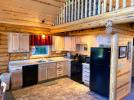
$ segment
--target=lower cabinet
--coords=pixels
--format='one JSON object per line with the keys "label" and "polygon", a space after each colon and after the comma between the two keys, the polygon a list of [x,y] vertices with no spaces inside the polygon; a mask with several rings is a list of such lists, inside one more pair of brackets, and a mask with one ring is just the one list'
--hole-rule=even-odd
{"label": "lower cabinet", "polygon": [[22,70],[17,70],[13,72],[11,72],[11,89],[17,89],[22,87],[22,82],[23,84],[22,79]]}
{"label": "lower cabinet", "polygon": [[[67,75],[69,75],[70,69],[69,71],[69,67],[70,63],[67,61],[58,61],[60,62],[49,63],[39,64],[38,67],[38,82],[41,82],[46,80],[55,78]],[[18,70],[11,72],[11,89],[15,89],[20,88],[23,86],[23,74],[22,69],[20,70]]]}
{"label": "lower cabinet", "polygon": [[45,81],[47,78],[47,66],[46,68],[45,64],[39,64],[38,71],[38,82]]}
{"label": "lower cabinet", "polygon": [[68,68],[67,63],[68,65],[67,61],[60,61],[62,62],[57,62],[57,77],[59,77],[67,75],[67,66]]}
{"label": "lower cabinet", "polygon": [[50,64],[46,64],[47,70],[47,79],[52,79],[57,77],[57,70],[56,63],[48,63]]}

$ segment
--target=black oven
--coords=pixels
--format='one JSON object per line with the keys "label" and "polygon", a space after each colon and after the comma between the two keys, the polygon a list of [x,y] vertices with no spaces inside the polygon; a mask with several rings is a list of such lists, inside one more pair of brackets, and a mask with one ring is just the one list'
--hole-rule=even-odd
{"label": "black oven", "polygon": [[74,60],[71,61],[71,79],[77,82],[82,83],[83,83],[82,80],[82,63],[86,62],[85,61],[85,57],[80,55],[76,55],[74,59]]}

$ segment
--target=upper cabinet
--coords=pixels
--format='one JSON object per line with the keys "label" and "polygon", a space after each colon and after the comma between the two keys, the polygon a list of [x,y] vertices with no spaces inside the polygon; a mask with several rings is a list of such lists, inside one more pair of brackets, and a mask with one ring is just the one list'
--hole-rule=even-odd
{"label": "upper cabinet", "polygon": [[9,40],[8,45],[8,52],[12,53],[19,52],[29,52],[29,34],[15,33],[10,33],[9,36],[8,42]]}
{"label": "upper cabinet", "polygon": [[29,52],[29,35],[27,34],[20,34],[20,43],[19,48],[20,52]]}
{"label": "upper cabinet", "polygon": [[53,36],[53,44],[52,49],[53,51],[57,51],[64,50],[64,37],[60,36]]}
{"label": "upper cabinet", "polygon": [[73,37],[66,36],[65,39],[65,50],[68,51],[75,51],[76,49],[76,37],[73,36]]}

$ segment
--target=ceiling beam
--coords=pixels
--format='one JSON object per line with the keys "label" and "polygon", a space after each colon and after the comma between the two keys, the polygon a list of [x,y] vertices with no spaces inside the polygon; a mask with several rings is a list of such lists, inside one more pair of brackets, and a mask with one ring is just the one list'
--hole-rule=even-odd
{"label": "ceiling beam", "polygon": [[50,31],[51,30],[47,28],[43,28],[30,26],[17,25],[2,23],[0,23],[0,31],[8,32],[12,32],[25,33],[38,34],[51,34]]}

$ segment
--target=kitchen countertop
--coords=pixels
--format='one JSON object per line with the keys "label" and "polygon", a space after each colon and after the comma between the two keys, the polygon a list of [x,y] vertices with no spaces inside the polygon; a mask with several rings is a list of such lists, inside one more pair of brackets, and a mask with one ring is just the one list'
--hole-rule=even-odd
{"label": "kitchen countertop", "polygon": [[9,64],[9,72],[11,72],[17,70],[22,70],[22,66],[29,65],[39,64],[52,63],[62,61],[70,61],[72,60],[67,58],[61,57],[52,57],[54,58],[50,58],[38,59],[32,59],[28,60],[14,61],[10,61]]}

